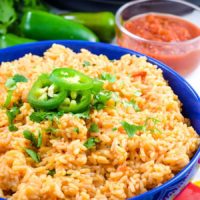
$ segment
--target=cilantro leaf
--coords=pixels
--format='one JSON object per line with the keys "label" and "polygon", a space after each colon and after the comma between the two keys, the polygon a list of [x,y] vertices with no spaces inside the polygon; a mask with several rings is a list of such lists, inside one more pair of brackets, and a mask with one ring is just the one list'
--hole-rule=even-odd
{"label": "cilantro leaf", "polygon": [[136,112],[137,112],[141,111],[137,103],[132,99],[130,102],[130,103],[133,107]]}
{"label": "cilantro leaf", "polygon": [[132,106],[137,113],[138,111],[139,113],[140,109],[136,102],[132,99],[131,101],[127,102],[128,101],[123,101],[124,106]]}
{"label": "cilantro leaf", "polygon": [[123,127],[127,134],[128,134],[129,138],[133,137],[137,131],[144,130],[145,126],[136,125],[132,124],[127,123],[129,122],[124,121],[122,122],[121,123],[122,127]]}
{"label": "cilantro leaf", "polygon": [[138,97],[142,95],[142,92],[138,90],[139,91],[136,91],[135,90],[134,95]]}
{"label": "cilantro leaf", "polygon": [[84,146],[88,149],[94,148],[93,147],[97,144],[95,143],[99,143],[101,141],[97,138],[90,137],[84,144]]}
{"label": "cilantro leaf", "polygon": [[145,125],[147,125],[149,121],[152,121],[155,126],[156,124],[161,122],[160,121],[160,120],[157,119],[152,117],[148,117],[145,121]]}
{"label": "cilantro leaf", "polygon": [[27,78],[22,75],[18,74],[15,74],[12,78],[8,78],[5,84],[5,86],[6,86],[8,90],[12,90],[16,89],[16,83],[21,82],[26,82],[29,80]]}
{"label": "cilantro leaf", "polygon": [[8,78],[5,84],[5,87],[6,85],[7,89],[12,90],[16,89],[16,84],[15,80],[12,79],[14,78]]}
{"label": "cilantro leaf", "polygon": [[80,128],[76,127],[74,128],[74,132],[79,133],[79,129]]}
{"label": "cilantro leaf", "polygon": [[40,148],[42,144],[42,133],[40,131],[38,135],[37,148]]}
{"label": "cilantro leaf", "polygon": [[59,129],[52,127],[50,127],[46,129],[46,132],[49,133],[55,134],[58,130]]}
{"label": "cilantro leaf", "polygon": [[95,133],[99,132],[99,128],[97,124],[96,123],[92,123],[89,128],[89,132],[94,132]]}
{"label": "cilantro leaf", "polygon": [[98,110],[103,109],[105,106],[107,102],[111,97],[112,93],[109,91],[103,90],[105,91],[100,91],[98,94],[94,95],[93,103],[93,107]]}
{"label": "cilantro leaf", "polygon": [[49,173],[48,171],[47,175],[54,176],[56,173],[55,169],[51,169],[53,170],[49,170]]}
{"label": "cilantro leaf", "polygon": [[26,82],[29,80],[25,79],[27,78],[21,75],[17,74],[15,75],[11,78],[8,78],[5,84],[6,88],[7,86],[8,92],[5,103],[4,102],[4,107],[8,107],[10,103],[12,98],[13,92],[16,88],[17,86],[15,85],[19,82]]}
{"label": "cilantro leaf", "polygon": [[5,107],[7,108],[9,105],[11,101],[13,93],[13,90],[8,90],[7,96],[5,101],[4,106]]}
{"label": "cilantro leaf", "polygon": [[116,77],[115,76],[108,73],[103,72],[101,75],[101,79],[104,80],[106,80],[112,83],[116,81]]}
{"label": "cilantro leaf", "polygon": [[10,131],[14,131],[18,130],[16,126],[15,128],[14,121],[15,117],[20,113],[20,109],[16,106],[13,107],[9,110],[6,112],[8,119],[9,125],[9,129]]}
{"label": "cilantro leaf", "polygon": [[18,129],[14,124],[10,124],[12,125],[9,125],[9,130],[12,132],[19,130]]}
{"label": "cilantro leaf", "polygon": [[90,114],[89,110],[86,111],[81,113],[77,113],[73,115],[76,116],[79,118],[88,119],[90,118],[89,114]]}
{"label": "cilantro leaf", "polygon": [[156,119],[157,118],[148,117],[145,122],[145,126],[147,126],[148,122],[148,121],[152,121],[154,126],[154,128],[149,130],[152,132],[153,133],[158,132],[159,133],[163,133],[157,128],[157,124],[160,123],[160,120]]}
{"label": "cilantro leaf", "polygon": [[24,138],[27,138],[25,139],[30,140],[35,147],[37,147],[37,140],[34,134],[28,130],[26,130],[23,132]]}
{"label": "cilantro leaf", "polygon": [[115,131],[119,129],[115,127],[111,129],[113,130],[111,131]]}
{"label": "cilantro leaf", "polygon": [[28,82],[28,79],[24,76],[19,74],[15,74],[12,79],[17,83],[20,82]]}
{"label": "cilantro leaf", "polygon": [[83,63],[83,67],[90,66],[91,65],[89,61],[84,61]]}
{"label": "cilantro leaf", "polygon": [[29,117],[31,121],[39,123],[45,120],[49,120],[52,121],[56,118],[61,118],[59,117],[63,116],[64,112],[47,112],[42,111],[38,112],[35,112],[31,113],[30,117]]}
{"label": "cilantro leaf", "polygon": [[30,117],[29,117],[31,121],[39,123],[42,121],[43,121],[46,119],[46,115],[45,112],[34,112],[32,113],[31,113]]}
{"label": "cilantro leaf", "polygon": [[26,148],[25,150],[28,155],[36,162],[39,163],[40,161],[40,157],[37,153],[37,152],[34,151],[34,150]]}

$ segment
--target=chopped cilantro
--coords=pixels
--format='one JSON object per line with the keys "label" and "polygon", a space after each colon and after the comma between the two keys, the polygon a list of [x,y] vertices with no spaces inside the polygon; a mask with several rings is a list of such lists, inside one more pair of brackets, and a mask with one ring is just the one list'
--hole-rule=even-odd
{"label": "chopped cilantro", "polygon": [[160,124],[160,120],[159,120],[155,118],[148,117],[145,122],[145,126],[147,126],[148,121],[152,121],[154,125],[154,128],[150,130],[151,132],[155,133],[156,132],[161,133],[161,131],[156,127],[159,122]]}
{"label": "chopped cilantro", "polygon": [[13,92],[16,88],[16,83],[21,82],[26,82],[28,81],[26,77],[25,77],[21,75],[17,74],[15,75],[11,78],[8,78],[8,79],[5,84],[6,88],[7,88],[8,92],[5,103],[4,102],[4,107],[8,107],[11,101]]}
{"label": "chopped cilantro", "polygon": [[8,107],[11,101],[13,93],[13,90],[8,90],[7,96],[4,104],[4,107]]}
{"label": "chopped cilantro", "polygon": [[111,97],[112,93],[109,91],[104,90],[104,91],[99,92],[98,94],[94,95],[93,103],[93,107],[98,110],[103,109],[105,107],[106,103]]}
{"label": "chopped cilantro", "polygon": [[79,128],[77,126],[75,129],[74,127],[74,132],[79,133]]}
{"label": "chopped cilantro", "polygon": [[47,175],[54,176],[56,172],[55,169],[51,169],[53,170],[49,170],[49,173],[48,171]]}
{"label": "chopped cilantro", "polygon": [[83,63],[83,67],[90,66],[91,65],[89,61],[84,61]]}
{"label": "chopped cilantro", "polygon": [[57,129],[53,127],[50,127],[46,129],[46,132],[49,133],[53,133],[53,134],[57,132],[58,130]]}
{"label": "chopped cilantro", "polygon": [[120,123],[122,124],[122,126],[130,138],[134,136],[137,131],[144,130],[145,126],[136,125],[132,124],[127,123],[129,122],[124,121]]}
{"label": "chopped cilantro", "polygon": [[145,125],[147,125],[148,121],[152,121],[154,125],[155,125],[161,121],[157,119],[152,117],[148,117],[145,121]]}
{"label": "chopped cilantro", "polygon": [[9,111],[8,109],[6,113],[8,118],[9,124],[9,130],[12,131],[17,131],[18,129],[14,124],[14,120],[16,116],[20,113],[20,111],[19,107],[15,106],[13,106]]}
{"label": "chopped cilantro", "polygon": [[9,130],[12,132],[19,130],[18,129],[14,124],[10,124],[12,125],[9,125]]}
{"label": "chopped cilantro", "polygon": [[40,123],[42,121],[46,119],[46,113],[44,112],[33,112],[32,114],[31,112],[30,119],[30,120],[36,122]]}
{"label": "chopped cilantro", "polygon": [[84,144],[84,146],[88,149],[94,148],[93,147],[97,144],[95,143],[99,143],[101,141],[97,138],[90,137]]}
{"label": "chopped cilantro", "polygon": [[34,151],[34,150],[26,148],[25,150],[28,155],[36,162],[39,163],[40,161],[40,157],[37,153],[37,152]]}
{"label": "chopped cilantro", "polygon": [[40,148],[42,144],[42,133],[40,131],[38,135],[37,148]]}
{"label": "chopped cilantro", "polygon": [[39,132],[38,137],[37,139],[34,134],[28,130],[26,130],[23,132],[24,138],[25,138],[31,141],[33,146],[37,147],[37,148],[41,147],[42,141],[42,136],[41,132]]}
{"label": "chopped cilantro", "polygon": [[132,106],[137,113],[138,111],[139,113],[140,109],[136,102],[132,99],[131,101],[127,102],[128,101],[123,101],[124,106],[128,107],[126,106]]}
{"label": "chopped cilantro", "polygon": [[17,83],[20,82],[26,82],[29,80],[24,76],[19,74],[15,74],[12,79]]}
{"label": "chopped cilantro", "polygon": [[41,121],[48,120],[52,121],[56,118],[62,117],[61,116],[65,113],[63,112],[47,112],[41,111],[39,112],[33,112],[30,116],[30,120],[35,122],[40,123]]}
{"label": "chopped cilantro", "polygon": [[103,72],[101,75],[101,79],[104,80],[106,80],[112,83],[116,81],[116,79],[115,75],[112,75],[108,73]]}
{"label": "chopped cilantro", "polygon": [[89,132],[95,132],[95,133],[99,132],[99,128],[97,124],[95,123],[93,123],[90,125]]}
{"label": "chopped cilantro", "polygon": [[159,131],[159,129],[155,127],[153,130],[154,134],[156,132],[161,134],[162,133],[160,129]]}
{"label": "chopped cilantro", "polygon": [[113,130],[111,131],[115,131],[119,129],[115,127],[111,129]]}
{"label": "chopped cilantro", "polygon": [[90,118],[90,114],[89,116],[90,113],[88,109],[87,111],[80,113],[73,114],[79,118],[88,119]]}
{"label": "chopped cilantro", "polygon": [[32,142],[33,146],[37,147],[37,143],[38,143],[36,138],[34,134],[28,130],[26,130],[23,132],[24,138],[27,138],[25,139],[30,140]]}
{"label": "chopped cilantro", "polygon": [[138,97],[142,95],[141,91],[137,90],[139,91],[135,91],[134,94],[134,95]]}
{"label": "chopped cilantro", "polygon": [[9,90],[15,90],[16,88],[16,82],[12,79],[14,78],[8,78],[5,84],[6,88]]}
{"label": "chopped cilantro", "polygon": [[130,102],[130,103],[133,107],[136,112],[139,112],[140,110],[140,109],[137,103],[132,99]]}

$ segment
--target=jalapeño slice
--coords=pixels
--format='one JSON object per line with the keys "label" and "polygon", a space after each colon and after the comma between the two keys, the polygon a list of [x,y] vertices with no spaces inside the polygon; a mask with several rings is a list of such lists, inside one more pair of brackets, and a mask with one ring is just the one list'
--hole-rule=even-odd
{"label": "jalape\u00f1o slice", "polygon": [[60,111],[64,111],[65,113],[69,112],[74,113],[80,113],[84,111],[89,107],[91,99],[91,95],[90,91],[86,91],[82,90],[83,91],[66,91],[67,95],[65,99],[61,104],[58,109]]}
{"label": "jalape\u00f1o slice", "polygon": [[53,71],[50,76],[50,79],[55,82],[61,84],[65,87],[66,90],[87,90],[91,88],[92,86],[92,79],[86,75],[80,72],[70,68],[58,68],[54,70]]}
{"label": "jalape\u00f1o slice", "polygon": [[66,93],[63,87],[58,84],[53,82],[49,79],[49,75],[45,74],[42,74],[33,85],[28,95],[28,101],[34,108],[39,109],[52,110],[58,107],[64,100],[66,96]]}

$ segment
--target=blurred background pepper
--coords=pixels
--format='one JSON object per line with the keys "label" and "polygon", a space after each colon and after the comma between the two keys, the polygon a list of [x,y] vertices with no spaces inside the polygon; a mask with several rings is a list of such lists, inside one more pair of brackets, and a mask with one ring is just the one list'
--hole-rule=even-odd
{"label": "blurred background pepper", "polygon": [[28,43],[37,40],[70,39],[91,41],[95,42],[99,40],[103,42],[111,42],[115,35],[115,21],[113,12],[108,12],[88,13],[80,12],[66,13],[58,14],[57,10],[46,4],[46,2],[38,0],[0,0],[0,48],[4,48],[18,44]]}
{"label": "blurred background pepper", "polygon": [[98,36],[101,41],[106,42],[111,42],[115,34],[115,18],[113,13],[109,12],[98,12],[94,13],[88,12],[69,12],[67,13],[62,13],[61,16],[68,20],[72,20],[83,25],[84,25],[90,29]]}

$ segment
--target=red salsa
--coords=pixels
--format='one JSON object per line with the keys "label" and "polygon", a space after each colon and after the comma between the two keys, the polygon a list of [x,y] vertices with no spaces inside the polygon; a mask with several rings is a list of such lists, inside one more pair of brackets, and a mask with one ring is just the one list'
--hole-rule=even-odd
{"label": "red salsa", "polygon": [[169,15],[148,14],[150,15],[144,15],[140,17],[135,18],[131,18],[133,19],[128,21],[125,24],[126,29],[135,34],[141,37],[149,40],[165,42],[171,42],[184,41],[192,39],[198,36],[199,36],[200,32],[199,33],[199,28],[193,24],[181,18],[170,15]]}
{"label": "red salsa", "polygon": [[[124,33],[118,34],[117,41],[120,45],[140,52],[148,55],[162,61],[182,74],[186,74],[196,67],[200,62],[200,39],[194,42],[186,43],[199,36],[200,36],[200,28],[188,21],[176,16],[172,15],[166,15],[154,13],[149,14],[136,16],[137,17],[132,18],[124,23],[124,27],[130,32],[139,37],[137,40],[137,38],[132,38]],[[185,41],[185,44],[180,44],[175,42],[182,42]],[[140,38],[147,39],[143,40],[138,39]],[[164,44],[159,42],[166,42]]]}

